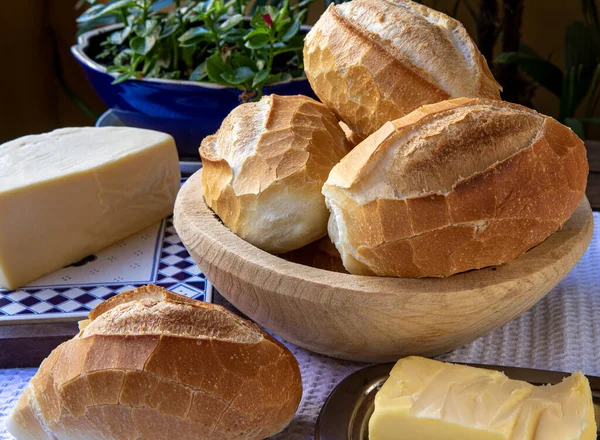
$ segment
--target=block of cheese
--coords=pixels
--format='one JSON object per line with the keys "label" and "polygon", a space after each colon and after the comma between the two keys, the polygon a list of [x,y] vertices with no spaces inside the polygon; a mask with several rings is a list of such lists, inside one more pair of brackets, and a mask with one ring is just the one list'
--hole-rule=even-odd
{"label": "block of cheese", "polygon": [[576,373],[557,385],[536,387],[526,382],[511,380],[501,372],[445,363],[417,357],[409,357],[398,361],[387,380],[375,397],[375,410],[369,422],[369,440],[596,440],[596,428],[592,398],[589,383],[583,374]]}
{"label": "block of cheese", "polygon": [[162,219],[171,213],[180,184],[180,175],[177,151],[172,137],[161,132],[121,127],[100,128],[83,127],[56,130],[50,133],[23,137],[0,145],[0,287],[12,289],[22,286],[46,274],[73,263]]}

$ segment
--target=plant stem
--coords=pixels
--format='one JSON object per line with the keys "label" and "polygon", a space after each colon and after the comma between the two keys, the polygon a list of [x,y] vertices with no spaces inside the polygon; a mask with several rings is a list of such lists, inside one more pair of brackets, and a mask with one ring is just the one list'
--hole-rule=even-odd
{"label": "plant stem", "polygon": [[274,26],[269,27],[269,57],[267,63],[267,70],[270,74],[271,72],[274,59],[274,42],[275,44],[274,31],[273,33]]}
{"label": "plant stem", "polygon": [[172,39],[173,43],[173,49],[172,66],[173,70],[177,70],[178,64],[178,56],[179,58],[178,49],[178,42],[174,35]]}
{"label": "plant stem", "polygon": [[219,51],[220,53],[221,45],[220,38],[214,24],[214,22],[211,17],[211,19],[207,20],[205,20],[205,22],[209,29],[213,37],[215,44]]}

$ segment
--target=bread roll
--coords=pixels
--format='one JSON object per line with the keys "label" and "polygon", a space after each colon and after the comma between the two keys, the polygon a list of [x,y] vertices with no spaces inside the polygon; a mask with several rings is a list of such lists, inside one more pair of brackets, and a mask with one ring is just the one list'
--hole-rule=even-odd
{"label": "bread roll", "polygon": [[509,262],[547,238],[570,217],[584,196],[588,171],[586,151],[582,141],[569,129],[553,119],[521,106],[491,100],[460,98],[423,107],[400,119],[388,123],[360,144],[333,169],[323,189],[330,211],[329,234],[342,256],[346,269],[353,274],[410,277],[444,277],[460,272]]}
{"label": "bread roll", "polygon": [[219,306],[195,301],[154,286],[146,286],[114,297],[94,310],[78,335],[56,348],[44,362],[23,393],[8,420],[8,431],[19,440],[125,440],[188,439],[193,440],[261,439],[281,431],[290,421],[300,401],[302,390],[298,363],[288,349],[253,324]]}
{"label": "bread roll", "polygon": [[499,99],[501,87],[494,79],[485,60],[461,23],[443,14],[409,0],[355,0],[337,6],[331,5],[308,34],[305,40],[304,51],[305,72],[313,89],[322,102],[328,105],[359,137],[364,138],[380,128],[384,123],[401,117],[423,105],[457,97],[478,97]]}
{"label": "bread roll", "polygon": [[326,235],[329,213],[325,205],[321,189],[331,169],[350,149],[344,133],[333,113],[324,105],[304,96],[282,96],[273,95],[263,97],[259,102],[240,105],[230,113],[217,133],[204,139],[200,151],[203,163],[202,182],[206,202],[232,231],[255,246],[272,253],[283,253],[299,248]]}
{"label": "bread roll", "polygon": [[363,139],[361,138],[349,128],[347,124],[340,120],[339,124],[345,134],[351,148],[353,148],[360,143]]}

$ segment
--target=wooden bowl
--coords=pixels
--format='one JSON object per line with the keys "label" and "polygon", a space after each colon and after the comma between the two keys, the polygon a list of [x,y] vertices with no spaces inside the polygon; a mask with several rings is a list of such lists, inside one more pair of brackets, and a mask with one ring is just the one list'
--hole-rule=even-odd
{"label": "wooden bowl", "polygon": [[224,297],[241,311],[272,332],[297,345],[322,354],[356,361],[391,361],[408,354],[430,355],[441,354],[471,341],[510,321],[531,307],[552,289],[575,265],[585,252],[591,240],[593,228],[593,218],[589,203],[585,198],[561,230],[513,262],[502,266],[477,270],[441,279],[421,279],[370,277],[338,273],[291,262],[258,249],[232,233],[204,202],[201,183],[201,172],[187,180],[176,201],[174,224],[181,239],[201,270]]}

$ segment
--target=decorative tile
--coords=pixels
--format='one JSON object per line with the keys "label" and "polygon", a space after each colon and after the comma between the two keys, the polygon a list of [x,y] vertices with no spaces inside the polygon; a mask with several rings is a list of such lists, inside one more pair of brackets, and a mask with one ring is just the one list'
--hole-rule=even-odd
{"label": "decorative tile", "polygon": [[16,291],[0,290],[0,323],[7,323],[11,321],[24,320],[62,319],[69,320],[83,318],[95,307],[103,301],[119,293],[152,283],[192,298],[210,302],[212,298],[212,287],[197,267],[181,242],[172,224],[171,217],[75,264],[48,275]]}
{"label": "decorative tile", "polygon": [[26,307],[20,304],[13,302],[5,306],[0,309],[3,313],[15,315],[22,311],[26,309]]}

